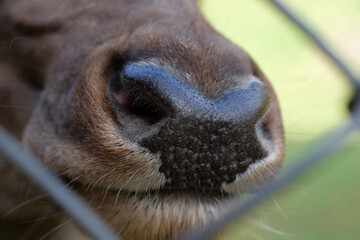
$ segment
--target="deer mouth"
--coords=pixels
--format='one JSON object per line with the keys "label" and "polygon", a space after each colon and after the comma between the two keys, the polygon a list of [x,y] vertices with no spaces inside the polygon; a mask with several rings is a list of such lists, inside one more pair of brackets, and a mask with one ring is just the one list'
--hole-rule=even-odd
{"label": "deer mouth", "polygon": [[[234,194],[229,194],[223,191],[203,191],[190,189],[175,189],[171,190],[167,189],[163,189],[144,191],[134,191],[115,188],[111,188],[102,186],[90,186],[86,184],[65,178],[62,179],[68,183],[66,184],[90,202],[89,205],[98,210],[104,217],[108,217],[106,211],[114,211],[128,207],[139,206],[146,206],[146,211],[148,215],[156,212],[162,216],[167,216],[170,212],[180,208],[184,211],[189,211],[193,214],[198,215],[198,208],[211,209],[211,213],[203,213],[202,217],[204,221],[209,221],[209,216],[213,215],[210,219],[217,217],[225,210],[235,196]],[[120,216],[122,216],[117,214],[112,217],[115,219]],[[145,214],[143,210],[140,214]]]}

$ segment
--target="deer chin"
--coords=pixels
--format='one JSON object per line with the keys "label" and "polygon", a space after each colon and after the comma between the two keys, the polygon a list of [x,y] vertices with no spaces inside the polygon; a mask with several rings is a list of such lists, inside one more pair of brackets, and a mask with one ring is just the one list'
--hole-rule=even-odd
{"label": "deer chin", "polygon": [[175,190],[161,189],[145,191],[120,189],[101,186],[90,186],[68,179],[69,185],[74,189],[85,199],[89,202],[90,206],[98,212],[109,224],[115,232],[125,239],[172,239],[193,230],[198,230],[202,228],[207,224],[217,219],[227,208],[233,195],[227,194],[223,192],[206,192],[191,190],[179,189]]}
{"label": "deer chin", "polygon": [[86,198],[92,198],[91,204],[103,217],[118,234],[126,239],[172,239],[189,231],[193,230],[200,229],[208,223],[217,219],[227,207],[228,203],[222,195],[208,194],[200,194],[192,192],[164,190],[144,193],[131,193],[123,191],[119,194],[118,192],[109,190],[106,195],[106,190],[101,189],[102,194],[97,193],[95,196],[90,191],[86,192],[78,191]]}

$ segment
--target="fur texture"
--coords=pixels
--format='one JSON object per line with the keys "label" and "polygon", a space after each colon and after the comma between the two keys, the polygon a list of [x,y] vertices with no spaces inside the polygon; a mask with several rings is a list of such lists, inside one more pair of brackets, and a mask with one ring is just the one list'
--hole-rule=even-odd
{"label": "fur texture", "polygon": [[[26,147],[54,172],[76,183],[74,187],[104,218],[117,233],[126,239],[169,239],[192,227],[201,228],[204,224],[217,218],[225,208],[229,197],[208,193],[197,193],[190,191],[166,191],[160,190],[166,180],[159,170],[161,163],[158,156],[141,147],[128,137],[144,122],[126,113],[119,121],[107,91],[109,79],[116,68],[128,62],[150,63],[163,66],[189,86],[200,92],[209,99],[216,99],[244,84],[251,77],[264,83],[270,94],[271,106],[263,121],[267,126],[271,141],[262,141],[269,154],[266,158],[252,165],[232,183],[223,183],[224,194],[253,191],[274,178],[280,169],[284,151],[283,127],[276,96],[269,82],[246,53],[212,29],[202,16],[193,1],[149,0],[109,0],[105,1],[83,0],[8,0],[0,7],[0,112],[0,124],[4,125],[20,139]],[[38,197],[38,192],[5,165],[0,168],[2,198],[7,200],[0,203],[0,211],[4,213],[27,200]],[[6,215],[5,221],[9,222],[46,216],[53,213],[43,201],[34,201]]]}

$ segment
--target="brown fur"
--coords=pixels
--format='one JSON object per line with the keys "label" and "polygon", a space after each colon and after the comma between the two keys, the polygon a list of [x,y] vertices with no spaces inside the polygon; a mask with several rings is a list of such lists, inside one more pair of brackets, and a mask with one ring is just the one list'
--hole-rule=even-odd
{"label": "brown fur", "polygon": [[[271,94],[272,108],[267,120],[275,142],[280,152],[273,164],[261,170],[262,179],[270,180],[280,167],[284,151],[282,125],[275,94],[265,77],[246,53],[212,29],[200,14],[194,2],[187,0],[181,1],[159,0],[111,0],[105,1],[65,0],[8,0],[0,9],[0,76],[0,124],[4,125],[24,142],[25,146],[57,174],[63,173],[68,178],[90,187],[87,192],[85,186],[78,190],[99,212],[118,233],[126,239],[169,239],[191,226],[199,227],[218,216],[225,205],[218,199],[209,199],[205,197],[164,194],[160,196],[144,195],[140,198],[141,192],[158,189],[161,176],[151,173],[159,166],[149,153],[141,149],[122,137],[106,92],[106,87],[115,59],[121,62],[156,58],[162,64],[178,70],[179,74],[190,73],[192,78],[185,83],[197,89],[209,98],[216,98],[242,83],[236,76],[255,75],[264,82]],[[4,167],[0,169],[3,183],[12,183],[1,185],[1,191],[6,193],[13,206],[38,194],[22,188],[29,188]],[[6,217],[14,219],[46,215],[50,211],[35,205],[29,205]],[[254,177],[250,176],[248,185],[257,185],[257,180],[250,183]],[[12,207],[0,206],[0,212]],[[123,121],[134,121],[130,118]],[[118,194],[119,189],[124,190]]]}

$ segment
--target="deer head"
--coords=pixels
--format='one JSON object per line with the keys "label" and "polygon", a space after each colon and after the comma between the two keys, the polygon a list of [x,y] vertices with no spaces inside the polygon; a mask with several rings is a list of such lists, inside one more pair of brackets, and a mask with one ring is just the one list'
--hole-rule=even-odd
{"label": "deer head", "polygon": [[19,106],[27,109],[2,108],[1,124],[5,125],[23,141],[24,145],[55,173],[63,173],[64,178],[76,183],[74,187],[104,218],[118,234],[126,239],[168,239],[191,227],[200,228],[220,215],[229,199],[237,193],[251,192],[272,180],[277,174],[281,166],[284,150],[283,128],[276,96],[269,82],[248,55],[213,29],[201,15],[194,2],[189,0],[176,1],[166,0],[111,0],[105,1],[65,0],[21,0],[4,2],[0,14],[1,57],[0,68],[1,75],[0,88],[4,97],[0,96],[0,103]]}

